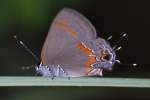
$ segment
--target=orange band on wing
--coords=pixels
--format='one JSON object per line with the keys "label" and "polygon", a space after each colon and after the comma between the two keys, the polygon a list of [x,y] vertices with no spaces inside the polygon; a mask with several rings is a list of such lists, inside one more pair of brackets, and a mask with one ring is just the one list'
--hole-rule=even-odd
{"label": "orange band on wing", "polygon": [[55,21],[55,24],[61,26],[64,30],[65,31],[72,34],[70,35],[74,38],[78,37],[77,36],[77,32],[76,32],[69,26],[67,22],[60,20],[62,21]]}
{"label": "orange band on wing", "polygon": [[94,54],[93,53],[93,52],[84,46],[83,43],[79,42],[77,45],[77,48],[84,52],[87,56]]}
{"label": "orange band on wing", "polygon": [[84,44],[80,42],[77,44],[77,48],[84,52],[84,53],[87,57],[88,58],[88,62],[85,63],[85,67],[87,67],[87,71],[85,75],[87,75],[91,70],[92,69],[91,64],[95,63],[97,61],[95,57],[89,55],[93,55],[93,54],[92,50],[91,50],[86,47],[84,46],[86,45],[82,45]]}

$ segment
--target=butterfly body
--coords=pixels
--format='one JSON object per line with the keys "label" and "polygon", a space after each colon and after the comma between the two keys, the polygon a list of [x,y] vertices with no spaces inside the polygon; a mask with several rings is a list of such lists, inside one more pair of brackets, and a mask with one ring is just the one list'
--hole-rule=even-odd
{"label": "butterfly body", "polygon": [[[111,47],[107,41],[99,37],[97,37],[96,31],[92,24],[82,15],[80,14],[76,11],[68,8],[63,8],[58,14],[54,20],[51,26],[49,31],[42,49],[41,56],[41,63],[39,67],[36,67],[36,71],[43,75],[44,76],[46,76],[45,72],[46,70],[47,76],[52,76],[53,73],[58,73],[60,74],[55,74],[55,76],[65,76],[65,74],[61,74],[59,73],[65,72],[70,77],[90,76],[94,76],[97,75],[102,76],[102,71],[105,70],[111,70],[113,65],[115,61],[116,56],[114,51]],[[59,70],[60,67],[61,70]],[[53,67],[51,66],[54,65]],[[58,67],[59,64],[59,68]]]}

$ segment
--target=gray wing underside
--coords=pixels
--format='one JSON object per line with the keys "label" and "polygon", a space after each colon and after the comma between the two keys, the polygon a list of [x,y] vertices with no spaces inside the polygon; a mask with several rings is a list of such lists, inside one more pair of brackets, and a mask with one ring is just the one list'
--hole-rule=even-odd
{"label": "gray wing underside", "polygon": [[72,9],[68,8],[63,8],[57,15],[54,21],[57,20],[63,20],[67,22],[70,26],[71,27],[78,33],[79,33],[79,36],[83,38],[84,37],[86,39],[95,39],[97,35],[96,30],[94,26],[92,24],[88,19],[78,12]]}
{"label": "gray wing underside", "polygon": [[[77,43],[82,42],[80,41],[84,42],[96,39],[96,33],[95,29],[91,23],[82,15],[78,13],[78,12],[71,9],[65,8],[64,9],[60,11],[54,20],[49,31],[44,44],[41,54],[41,59],[43,63],[49,65],[54,64],[58,64],[65,67],[64,69],[65,69],[69,70],[67,71],[68,73],[81,75],[82,72],[86,70],[85,69],[83,66],[84,62],[85,63],[83,59],[84,59],[87,57],[76,47]],[[75,37],[71,36],[74,35],[70,33],[73,31],[77,33]]]}

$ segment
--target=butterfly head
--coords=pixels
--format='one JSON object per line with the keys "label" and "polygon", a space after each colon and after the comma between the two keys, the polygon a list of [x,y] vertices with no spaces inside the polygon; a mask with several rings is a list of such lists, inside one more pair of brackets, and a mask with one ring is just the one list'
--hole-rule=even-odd
{"label": "butterfly head", "polygon": [[96,58],[97,61],[93,64],[91,65],[96,68],[100,68],[106,70],[112,70],[113,68],[113,66],[116,61],[116,56],[115,52],[111,47],[108,42],[107,42],[103,39],[97,39],[94,44],[94,47],[97,49],[94,49],[95,54]]}
{"label": "butterfly head", "polygon": [[106,70],[112,70],[112,68],[116,60],[114,59],[116,59],[116,55],[114,51],[109,47],[105,46],[101,51],[100,49],[99,56],[99,60],[101,63],[101,68],[105,69]]}

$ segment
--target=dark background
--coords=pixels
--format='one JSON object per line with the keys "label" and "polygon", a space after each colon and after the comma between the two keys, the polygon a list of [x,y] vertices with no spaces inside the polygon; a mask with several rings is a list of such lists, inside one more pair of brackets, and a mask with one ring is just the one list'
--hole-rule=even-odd
{"label": "dark background", "polygon": [[[113,71],[105,73],[104,77],[125,77],[150,78],[150,63],[149,59],[150,53],[149,54],[150,48],[150,38],[149,40],[150,32],[150,1],[146,0],[1,0],[0,3],[0,56],[0,76],[34,76],[35,74],[34,70],[25,70],[25,71],[20,68],[23,66],[28,66],[33,65],[37,63],[30,54],[19,45],[15,43],[17,42],[13,39],[13,35],[17,34],[20,39],[37,55],[40,57],[41,48],[50,26],[52,20],[60,9],[67,7],[72,8],[78,11],[88,18],[92,23],[95,27],[100,37],[106,38],[111,35],[113,35],[113,39],[111,40],[111,44],[115,44],[115,43],[124,32],[128,33],[128,37],[123,40],[120,44],[124,47],[117,54],[117,58],[121,60],[124,63],[138,63],[137,67],[115,65]],[[39,100],[41,99],[50,100],[51,96],[54,97],[58,97],[57,93],[61,96],[65,99],[69,96],[70,97],[73,93],[75,97],[74,99],[78,99],[83,98],[90,99],[87,95],[91,95],[91,99],[96,99],[107,98],[118,99],[116,98],[122,99],[122,96],[128,98],[146,98],[150,96],[147,93],[150,91],[147,89],[140,89],[138,92],[137,89],[132,89],[122,88],[124,89],[116,88],[100,88],[103,91],[99,91],[99,88],[77,88],[52,87],[50,88],[46,87],[34,88],[36,87],[28,88],[10,88],[4,87],[6,88],[0,88],[0,99],[7,100],[20,100],[20,98],[25,99],[27,98]],[[88,94],[83,93],[86,91]],[[47,97],[41,97],[45,95]]]}
{"label": "dark background", "polygon": [[149,37],[150,31],[150,15],[149,11],[150,9],[150,5],[149,7],[150,2],[142,0],[143,1],[135,0],[62,0],[26,0],[28,1],[20,0],[12,0],[14,1],[6,0],[1,0],[0,3],[0,56],[1,54],[0,61],[1,66],[0,69],[0,75],[6,76],[7,75],[30,75],[34,75],[32,70],[25,71],[21,70],[21,66],[28,66],[33,65],[37,63],[30,54],[23,49],[22,46],[18,45],[14,39],[13,40],[13,35],[17,34],[20,39],[40,58],[40,54],[43,43],[49,29],[49,27],[53,19],[59,10],[65,7],[73,8],[81,13],[89,19],[95,27],[99,36],[105,38],[113,34],[113,39],[110,41],[112,45],[117,41],[122,34],[126,32],[129,35],[120,44],[123,48],[117,54],[117,59],[119,59],[124,63],[138,63],[139,66],[135,67],[127,66],[120,66],[116,65],[113,71],[105,74],[105,76],[125,77],[129,76],[130,77],[149,77],[150,68],[149,65],[149,55],[150,47],[149,45],[150,41]]}

